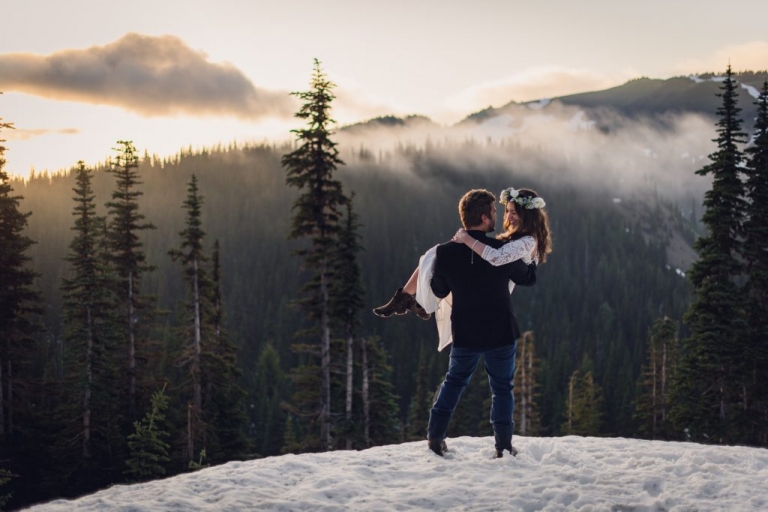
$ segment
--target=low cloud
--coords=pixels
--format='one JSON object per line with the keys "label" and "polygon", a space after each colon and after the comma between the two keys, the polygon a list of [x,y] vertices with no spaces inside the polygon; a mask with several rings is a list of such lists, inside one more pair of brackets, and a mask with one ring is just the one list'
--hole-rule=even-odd
{"label": "low cloud", "polygon": [[191,48],[179,38],[171,35],[153,36],[130,33],[114,42],[103,46],[66,50],[46,55],[22,54],[0,54],[0,89],[21,92],[51,99],[117,106],[144,116],[194,115],[199,116],[231,116],[244,119],[253,119],[267,117],[289,117],[295,110],[296,101],[285,92],[257,88],[241,71],[229,63],[216,63],[209,61],[207,55]]}
{"label": "low cloud", "polygon": [[4,136],[9,140],[27,140],[35,137],[54,134],[55,135],[77,135],[81,131],[75,128],[51,129],[20,129],[15,129],[4,132]]}
{"label": "low cloud", "polygon": [[711,55],[702,59],[691,59],[684,61],[677,65],[674,71],[681,74],[699,73],[708,72],[723,73],[730,62],[733,71],[759,71],[768,69],[768,41],[754,41],[739,45],[730,45],[716,51]]}
{"label": "low cloud", "polygon": [[[579,189],[601,190],[609,200],[613,198],[626,199],[652,193],[688,206],[688,198],[700,199],[712,180],[695,175],[695,171],[703,167],[714,148],[715,127],[712,118],[696,114],[672,114],[643,118],[629,118],[609,109],[584,109],[554,101],[546,105],[512,106],[502,114],[479,123],[465,122],[452,126],[441,126],[418,119],[410,119],[399,125],[385,127],[372,123],[354,130],[341,131],[338,136],[343,148],[348,148],[343,157],[349,164],[364,159],[362,148],[366,150],[366,158],[379,160],[393,171],[415,176],[419,161],[425,155],[446,161],[442,169],[495,170],[524,181],[527,176],[538,182],[552,180]],[[449,179],[448,172],[442,172],[438,179]]]}
{"label": "low cloud", "polygon": [[447,104],[449,109],[457,111],[474,111],[491,106],[499,107],[512,101],[524,102],[547,98],[552,98],[576,93],[599,90],[619,85],[633,76],[626,74],[619,76],[610,76],[583,70],[552,67],[544,67],[527,71],[495,81],[476,85],[448,99]]}

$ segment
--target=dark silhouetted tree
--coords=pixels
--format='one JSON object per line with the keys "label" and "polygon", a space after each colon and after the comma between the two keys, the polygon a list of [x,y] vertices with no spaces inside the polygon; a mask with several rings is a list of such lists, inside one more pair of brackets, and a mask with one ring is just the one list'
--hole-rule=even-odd
{"label": "dark silhouetted tree", "polygon": [[748,159],[745,171],[747,175],[746,187],[747,207],[747,219],[744,226],[743,256],[746,264],[748,279],[746,293],[749,334],[748,340],[750,365],[749,370],[752,392],[752,398],[748,442],[768,446],[768,370],[768,294],[768,81],[765,81],[757,102],[757,116],[752,145],[745,150]]}
{"label": "dark silhouetted tree", "polygon": [[339,232],[340,208],[346,202],[341,183],[333,178],[337,167],[343,163],[338,154],[337,144],[331,139],[331,127],[334,122],[330,115],[334,84],[327,79],[320,66],[316,59],[309,92],[293,93],[304,102],[296,116],[306,121],[306,127],[294,130],[298,146],[295,150],[283,156],[282,163],[287,172],[286,184],[301,191],[294,204],[292,223],[289,238],[309,240],[309,246],[296,252],[304,259],[304,269],[312,273],[312,277],[301,289],[302,298],[298,302],[305,308],[316,327],[313,331],[320,341],[320,393],[319,408],[316,412],[320,429],[320,441],[322,449],[328,450],[332,449],[331,375],[330,346],[331,342],[330,325],[331,319],[330,290],[332,283],[332,256]]}
{"label": "dark silhouetted tree", "polygon": [[111,263],[118,277],[118,291],[121,303],[121,313],[124,328],[123,339],[125,350],[125,372],[127,376],[127,392],[126,397],[128,417],[131,423],[137,420],[138,380],[138,370],[137,361],[148,358],[139,353],[146,349],[149,325],[148,319],[141,313],[146,313],[149,309],[140,289],[142,274],[151,271],[155,268],[147,263],[143,245],[139,237],[142,231],[156,228],[150,223],[144,222],[145,216],[139,212],[138,198],[144,193],[137,189],[141,183],[138,173],[138,157],[136,149],[131,141],[118,141],[117,156],[114,164],[109,170],[116,178],[115,188],[111,195],[112,201],[106,203],[109,215],[108,237],[111,254]]}
{"label": "dark silhouetted tree", "polygon": [[684,349],[673,391],[673,422],[678,430],[686,431],[691,440],[724,443],[743,441],[744,412],[751,397],[746,396],[748,344],[743,295],[736,282],[744,268],[737,256],[746,205],[744,199],[744,186],[740,177],[743,156],[738,144],[745,142],[745,135],[741,130],[740,109],[737,105],[737,85],[729,65],[721,89],[722,106],[717,110],[717,150],[709,156],[711,162],[696,173],[700,175],[713,175],[712,188],[705,193],[703,221],[709,232],[696,241],[699,258],[687,273],[695,289],[695,298],[683,319],[691,331],[683,344]]}

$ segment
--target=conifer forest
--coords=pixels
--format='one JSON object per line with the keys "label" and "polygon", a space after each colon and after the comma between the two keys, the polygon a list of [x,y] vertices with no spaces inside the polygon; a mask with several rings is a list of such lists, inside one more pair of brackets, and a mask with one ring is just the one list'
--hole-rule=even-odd
{"label": "conifer forest", "polygon": [[[716,137],[708,157],[664,172],[711,179],[702,194],[692,188],[670,195],[651,179],[623,188],[620,173],[589,180],[552,160],[544,148],[490,140],[436,140],[380,151],[363,144],[345,145],[333,118],[334,87],[317,62],[307,91],[294,94],[301,102],[292,144],[242,144],[185,150],[163,159],[134,146],[129,135],[103,151],[112,158],[92,168],[74,161],[70,170],[13,178],[3,168],[11,143],[0,141],[0,493],[5,509],[89,493],[113,484],[145,481],[222,463],[283,454],[352,449],[424,439],[431,401],[446,371],[449,350],[438,352],[435,324],[411,314],[384,319],[370,313],[406,281],[426,249],[450,239],[460,224],[457,201],[469,189],[535,188],[546,200],[555,247],[532,288],[516,288],[512,297],[521,328],[515,381],[516,433],[527,436],[617,436],[768,447],[768,81],[757,100],[740,93],[730,68],[719,89],[719,110],[711,113]],[[454,416],[448,436],[490,436],[488,384],[480,365]],[[691,265],[679,269],[669,260],[670,247],[681,242],[697,250]],[[0,139],[13,128],[13,119],[0,119]],[[740,117],[746,107],[758,112],[755,122]]]}

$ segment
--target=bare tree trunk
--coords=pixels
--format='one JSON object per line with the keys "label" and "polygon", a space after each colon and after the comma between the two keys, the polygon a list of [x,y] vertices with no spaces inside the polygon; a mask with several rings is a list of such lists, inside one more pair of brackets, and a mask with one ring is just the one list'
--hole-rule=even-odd
{"label": "bare tree trunk", "polygon": [[571,377],[569,381],[569,391],[568,414],[568,420],[569,434],[572,434],[573,425],[573,391],[576,374],[575,372]]}
{"label": "bare tree trunk", "polygon": [[187,448],[189,456],[189,461],[194,461],[194,441],[192,421],[192,415],[193,405],[190,403],[188,403],[187,424],[187,434],[188,438],[187,443]]}
{"label": "bare tree trunk", "polygon": [[4,396],[4,385],[3,378],[2,359],[0,359],[0,435],[5,435],[5,405],[6,407]]}
{"label": "bare tree trunk", "polygon": [[654,345],[654,341],[651,341],[651,354],[650,358],[651,360],[652,396],[651,398],[652,402],[651,406],[652,424],[652,439],[657,439],[657,365],[656,346]]}
{"label": "bare tree trunk", "polygon": [[325,259],[322,262],[320,270],[320,287],[322,304],[321,325],[322,338],[321,341],[321,370],[322,374],[321,405],[320,424],[321,422],[321,442],[323,447],[327,450],[332,450],[331,429],[331,404],[330,381],[330,346],[329,307],[329,285],[327,281],[327,263]]}
{"label": "bare tree trunk", "polygon": [[193,383],[193,400],[196,414],[199,416],[201,412],[201,331],[200,308],[200,300],[198,266],[197,259],[193,259],[193,285],[194,307],[194,357],[192,365]]}
{"label": "bare tree trunk", "polygon": [[[667,368],[667,345],[666,342],[663,346],[662,360],[661,375],[661,416],[662,424],[666,426],[666,410],[667,406],[666,401],[666,390]],[[666,438],[666,427],[664,437]]]}
{"label": "bare tree trunk", "polygon": [[[353,390],[353,364],[354,360],[353,356],[354,338],[351,332],[349,332],[347,340],[347,349],[346,400],[346,408],[345,413],[347,429],[351,428],[352,420]],[[346,449],[352,449],[352,441],[351,434],[348,432],[346,442]]]}
{"label": "bare tree trunk", "polygon": [[14,411],[13,404],[13,379],[12,364],[10,360],[7,362],[8,384],[8,395],[7,399],[8,401],[8,438],[11,439],[13,438],[14,429],[13,412]]}
{"label": "bare tree trunk", "polygon": [[129,417],[131,422],[137,420],[136,374],[135,337],[135,327],[133,289],[132,276],[133,272],[129,270],[128,279],[128,358],[129,390]]}
{"label": "bare tree trunk", "polygon": [[521,351],[521,380],[522,387],[520,395],[521,396],[520,425],[520,435],[525,436],[527,431],[527,398],[528,393],[527,372],[527,358],[528,338],[525,333],[521,340],[522,344]]}
{"label": "bare tree trunk", "polygon": [[92,392],[93,368],[93,339],[91,309],[89,305],[86,309],[87,316],[86,341],[86,377],[84,393],[83,412],[83,446],[82,452],[83,458],[90,458],[91,454],[91,404],[90,404]]}
{"label": "bare tree trunk", "polygon": [[364,427],[364,441],[366,447],[370,446],[370,409],[369,386],[369,373],[367,353],[367,341],[364,337],[361,341],[362,353],[362,395],[363,405]]}

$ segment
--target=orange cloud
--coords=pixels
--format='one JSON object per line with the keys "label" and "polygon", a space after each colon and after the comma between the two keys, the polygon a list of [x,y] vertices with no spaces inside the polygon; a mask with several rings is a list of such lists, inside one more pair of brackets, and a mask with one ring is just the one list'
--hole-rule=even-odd
{"label": "orange cloud", "polygon": [[542,67],[520,73],[495,81],[476,85],[454,96],[448,100],[449,108],[459,111],[467,111],[476,110],[490,106],[502,106],[512,101],[519,102],[525,102],[541,99],[558,97],[577,93],[604,89],[618,85],[633,77],[624,73],[620,76],[609,76],[584,70],[570,69],[554,67]]}
{"label": "orange cloud", "polygon": [[21,92],[47,98],[117,106],[144,116],[198,115],[203,116],[230,116],[246,119],[265,117],[289,117],[295,109],[295,103],[288,93],[257,88],[243,73],[231,64],[210,62],[206,54],[192,49],[176,36],[152,36],[130,33],[107,45],[60,51],[49,55],[17,54],[0,54],[0,89]]}
{"label": "orange cloud", "polygon": [[754,41],[738,45],[729,45],[718,50],[709,56],[704,58],[690,59],[682,62],[676,66],[675,71],[682,74],[712,72],[723,74],[729,62],[734,71],[759,71],[768,69],[768,41]]}
{"label": "orange cloud", "polygon": [[8,140],[27,140],[36,137],[49,134],[70,135],[75,135],[80,133],[80,130],[75,128],[53,129],[19,129],[17,128],[3,133]]}

